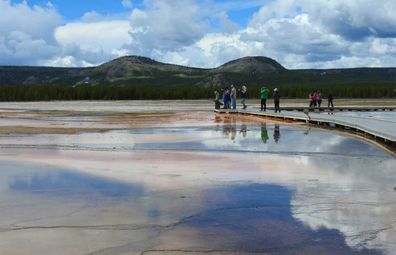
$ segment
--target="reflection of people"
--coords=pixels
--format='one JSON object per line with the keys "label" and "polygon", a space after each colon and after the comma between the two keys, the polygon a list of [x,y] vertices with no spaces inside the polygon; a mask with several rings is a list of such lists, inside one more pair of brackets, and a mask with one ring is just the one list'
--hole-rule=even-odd
{"label": "reflection of people", "polygon": [[266,126],[266,123],[262,123],[261,126],[261,138],[264,144],[265,143],[267,142],[269,138],[268,133]]}
{"label": "reflection of people", "polygon": [[264,86],[263,86],[260,91],[261,105],[261,111],[266,111],[266,102],[268,98],[269,90]]}
{"label": "reflection of people", "polygon": [[279,124],[275,124],[274,133],[273,135],[274,139],[274,140],[277,144],[280,138],[280,128]]}
{"label": "reflection of people", "polygon": [[223,132],[224,136],[230,137],[229,136],[230,130],[231,128],[231,124],[230,126],[231,122],[230,117],[229,115],[225,115],[223,121]]}
{"label": "reflection of people", "polygon": [[216,124],[216,131],[220,130],[220,124],[222,121],[221,115],[220,117],[219,114],[216,114],[214,120],[214,121]]}
{"label": "reflection of people", "polygon": [[218,124],[222,122],[222,119],[220,115],[218,114],[216,114],[214,120],[214,122]]}
{"label": "reflection of people", "polygon": [[246,138],[247,134],[247,125],[246,124],[242,124],[241,127],[240,133],[242,133],[242,137],[245,138]]}
{"label": "reflection of people", "polygon": [[236,123],[236,118],[232,118],[232,123],[230,127],[231,127],[231,140],[235,140],[237,132]]}
{"label": "reflection of people", "polygon": [[274,91],[273,98],[274,98],[275,114],[278,110],[280,114],[281,111],[280,108],[280,94],[277,88],[275,88]]}

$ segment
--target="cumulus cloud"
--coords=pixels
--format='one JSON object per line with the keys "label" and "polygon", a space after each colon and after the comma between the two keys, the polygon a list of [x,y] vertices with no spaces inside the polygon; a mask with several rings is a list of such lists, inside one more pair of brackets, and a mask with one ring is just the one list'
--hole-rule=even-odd
{"label": "cumulus cloud", "polygon": [[121,4],[126,8],[133,8],[133,5],[132,0],[122,0]]}
{"label": "cumulus cloud", "polygon": [[55,32],[55,36],[56,40],[63,50],[63,54],[65,57],[57,59],[54,63],[61,63],[65,59],[65,63],[74,62],[74,65],[82,64],[86,66],[99,64],[121,56],[127,53],[121,50],[122,46],[131,42],[131,39],[128,32],[130,28],[128,21],[116,21],[89,22],[79,22],[71,23],[58,27]]}
{"label": "cumulus cloud", "polygon": [[55,9],[50,5],[43,7],[35,6],[30,8],[25,1],[14,5],[10,1],[0,0],[0,7],[1,12],[0,19],[0,64],[39,64],[40,60],[48,58],[59,53],[54,39],[53,32],[60,23],[62,19]]}
{"label": "cumulus cloud", "polygon": [[394,14],[396,11],[396,2],[391,0],[378,0],[374,2],[367,0],[358,0],[352,1],[334,0],[330,1],[324,0],[311,1],[307,0],[301,0],[301,8],[311,16],[316,21],[317,21],[331,32],[337,34],[341,35],[350,40],[360,40],[365,37],[373,36],[382,38],[391,37],[396,37],[396,17]]}
{"label": "cumulus cloud", "polygon": [[[288,68],[325,68],[371,66],[394,66],[396,53],[395,37],[394,33],[396,16],[393,15],[396,2],[383,0],[379,1],[379,8],[372,12],[372,2],[365,0],[360,0],[352,2],[319,0],[314,2],[306,0],[276,0],[263,5],[252,17],[247,27],[229,34],[223,33],[214,33],[206,35],[196,43],[171,54],[165,55],[166,60],[183,59],[183,63],[188,62],[189,65],[211,67],[215,66],[238,57],[249,55],[262,55],[271,57],[277,60]],[[189,60],[188,55],[194,52],[194,57]]]}
{"label": "cumulus cloud", "polygon": [[55,37],[58,43],[63,46],[78,45],[81,49],[91,51],[98,51],[110,53],[115,50],[120,49],[123,45],[132,42],[128,32],[130,28],[128,21],[120,21],[85,22],[79,22],[71,23],[58,27],[55,32]]}
{"label": "cumulus cloud", "polygon": [[293,0],[276,0],[278,1],[273,1],[268,3],[260,8],[258,12],[254,14],[250,22],[250,26],[254,26],[263,24],[275,18],[281,18],[292,17],[296,14],[297,10],[297,1]]}
{"label": "cumulus cloud", "polygon": [[[85,14],[77,21],[65,22],[52,5],[30,7],[26,2],[15,4],[8,0],[0,0],[0,8],[2,12],[0,19],[0,64],[38,64],[68,66],[79,66],[96,65],[123,55],[141,55],[165,62],[200,67],[214,67],[236,58],[254,55],[261,55],[273,58],[288,68],[313,68],[375,66],[396,66],[396,15],[396,2],[391,0],[376,0],[376,8],[372,8],[372,2],[368,0],[345,1],[339,0],[319,0],[315,1],[303,0],[282,0],[228,1],[218,2],[214,0],[199,1],[195,0],[145,0],[142,5],[135,6],[131,0],[119,1],[122,5],[130,11],[130,15],[113,14],[105,16],[93,10]],[[236,11],[257,7],[261,6],[252,16],[244,28],[229,17],[231,10]]]}
{"label": "cumulus cloud", "polygon": [[156,51],[171,51],[181,47],[190,45],[201,38],[204,35],[207,25],[202,19],[203,17],[198,7],[193,0],[180,1],[176,0],[161,1],[159,0],[145,0],[145,9],[134,9],[130,17],[130,23],[131,27],[130,34],[132,38],[132,42],[130,46],[131,51],[140,54],[150,54]]}

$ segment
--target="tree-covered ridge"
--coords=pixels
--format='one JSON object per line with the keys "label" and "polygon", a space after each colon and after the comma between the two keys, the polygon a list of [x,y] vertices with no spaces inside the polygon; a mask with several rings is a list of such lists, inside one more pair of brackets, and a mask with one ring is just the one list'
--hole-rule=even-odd
{"label": "tree-covered ridge", "polygon": [[220,89],[233,84],[239,87],[246,85],[249,89],[249,97],[254,98],[258,97],[258,89],[263,85],[280,88],[283,97],[296,98],[304,98],[312,91],[317,90],[325,94],[330,92],[339,97],[387,97],[394,96],[396,85],[396,68],[362,68],[317,70],[313,69],[301,70],[288,70],[272,59],[264,57],[247,57],[232,61],[213,69],[203,69],[163,63],[143,57],[135,56],[128,56],[117,59],[96,67],[82,68],[26,67],[0,67],[0,100],[33,100],[122,99],[195,99],[211,97],[214,89]]}
{"label": "tree-covered ridge", "polygon": [[[206,99],[214,97],[214,90],[218,90],[221,88],[211,87],[203,87],[181,86],[168,87],[148,86],[110,86],[106,85],[84,86],[62,86],[53,85],[49,86],[4,86],[0,87],[0,101],[32,101],[55,100],[132,100],[165,99]],[[315,87],[289,86],[277,86],[280,90],[282,98],[308,98],[308,94],[313,91],[320,91],[325,97],[330,93],[339,98],[370,98],[389,97],[396,96],[394,88],[387,86],[378,86],[374,88],[369,86],[363,87],[325,86],[319,90]],[[260,87],[251,85],[248,89],[249,98],[259,98],[259,93]]]}

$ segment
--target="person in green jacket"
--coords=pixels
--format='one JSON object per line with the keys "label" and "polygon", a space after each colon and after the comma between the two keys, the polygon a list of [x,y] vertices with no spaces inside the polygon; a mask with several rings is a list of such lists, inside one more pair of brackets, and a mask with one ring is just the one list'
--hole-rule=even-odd
{"label": "person in green jacket", "polygon": [[261,111],[266,111],[266,102],[268,98],[269,92],[268,87],[267,89],[264,85],[261,89],[260,93],[261,103]]}

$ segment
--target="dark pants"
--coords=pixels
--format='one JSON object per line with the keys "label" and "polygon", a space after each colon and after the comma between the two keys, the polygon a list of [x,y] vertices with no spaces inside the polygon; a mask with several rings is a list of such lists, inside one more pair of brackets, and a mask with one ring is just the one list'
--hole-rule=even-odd
{"label": "dark pants", "polygon": [[230,102],[227,98],[224,102],[224,107],[222,108],[226,109],[230,109],[231,100]]}
{"label": "dark pants", "polygon": [[266,111],[266,99],[261,99],[261,111],[264,111],[262,110]]}
{"label": "dark pants", "polygon": [[329,99],[328,102],[328,106],[329,108],[331,104],[331,108],[334,108],[333,101],[334,100]]}
{"label": "dark pants", "polygon": [[316,108],[317,104],[317,101],[315,100],[311,100],[310,102],[310,106],[308,107],[312,108],[312,107]]}
{"label": "dark pants", "polygon": [[274,101],[275,108],[275,112],[279,111],[280,112],[281,112],[279,104],[280,104],[280,101]]}
{"label": "dark pants", "polygon": [[219,100],[216,100],[215,103],[215,109],[220,109],[221,103]]}
{"label": "dark pants", "polygon": [[318,101],[318,106],[320,109],[322,101],[322,100],[318,100],[317,103]]}
{"label": "dark pants", "polygon": [[247,107],[246,102],[246,98],[242,98],[241,103],[243,105],[243,109],[246,109]]}

